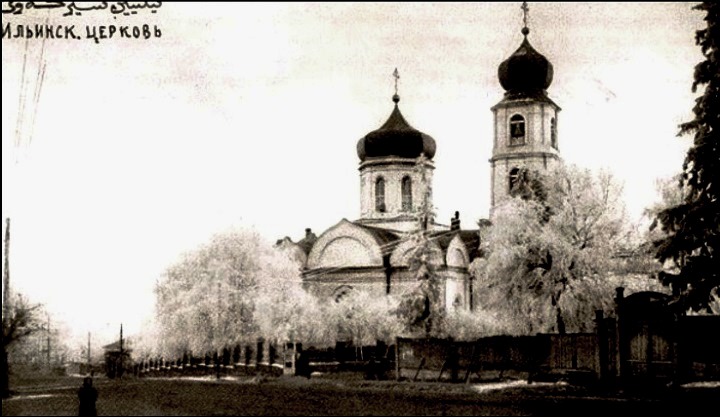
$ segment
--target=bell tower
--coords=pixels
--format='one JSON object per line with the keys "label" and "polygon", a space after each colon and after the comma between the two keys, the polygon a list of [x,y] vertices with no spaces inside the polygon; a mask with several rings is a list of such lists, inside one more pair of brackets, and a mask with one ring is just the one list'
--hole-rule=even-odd
{"label": "bell tower", "polygon": [[527,14],[528,10],[527,3],[523,3],[524,25],[521,31],[524,38],[519,48],[507,59],[500,64],[498,71],[498,78],[505,92],[503,99],[491,108],[494,118],[493,156],[490,160],[491,168],[491,220],[493,211],[502,201],[510,196],[510,191],[521,170],[526,169],[542,172],[551,168],[560,161],[558,134],[558,118],[561,108],[548,97],[547,90],[553,80],[553,66],[545,57],[534,49],[528,40]]}

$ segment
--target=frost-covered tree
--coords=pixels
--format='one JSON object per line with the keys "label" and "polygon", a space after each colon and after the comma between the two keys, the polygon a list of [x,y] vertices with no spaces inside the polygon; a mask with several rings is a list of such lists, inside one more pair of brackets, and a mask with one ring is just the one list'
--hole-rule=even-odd
{"label": "frost-covered tree", "polygon": [[510,198],[495,209],[493,223],[487,236],[490,253],[486,264],[482,265],[484,277],[478,281],[480,296],[479,305],[518,317],[517,327],[512,333],[529,333],[554,330],[563,334],[568,327],[576,329],[591,318],[576,314],[580,309],[589,307],[589,315],[596,303],[607,290],[604,280],[613,263],[613,258],[627,232],[625,211],[621,200],[622,188],[609,173],[594,174],[587,170],[572,167],[561,166],[538,179],[544,185],[542,199],[526,198]]}
{"label": "frost-covered tree", "polygon": [[206,245],[185,255],[181,261],[170,267],[156,285],[156,305],[159,342],[165,355],[178,356],[189,350],[199,354],[216,351],[241,343],[253,343],[259,336],[278,342],[283,340],[324,337],[314,298],[304,293],[300,285],[300,273],[299,266],[252,231],[236,230],[217,235]]}
{"label": "frost-covered tree", "polygon": [[329,315],[336,324],[340,334],[349,336],[356,347],[373,345],[378,341],[383,341],[389,344],[403,332],[405,326],[398,313],[399,302],[393,297],[384,295],[379,297],[362,290],[353,290],[336,302],[329,305],[328,310]]}
{"label": "frost-covered tree", "polygon": [[445,308],[442,289],[443,283],[439,270],[442,264],[442,255],[432,240],[431,235],[431,230],[434,223],[434,208],[431,204],[432,186],[426,177],[425,166],[427,158],[422,154],[416,161],[416,165],[420,178],[420,185],[423,193],[423,197],[415,213],[417,220],[417,228],[409,237],[414,243],[412,252],[409,259],[409,268],[414,274],[416,281],[415,288],[407,293],[401,301],[400,313],[406,323],[408,331],[416,334],[421,333],[425,336],[440,336],[444,331],[444,320]]}
{"label": "frost-covered tree", "polygon": [[259,333],[267,340],[277,344],[289,341],[325,345],[331,344],[335,340],[336,329],[332,320],[328,319],[326,312],[322,309],[316,297],[308,293],[303,289],[298,264],[283,253],[277,251],[262,263],[267,266],[260,275],[256,302],[255,319]]}

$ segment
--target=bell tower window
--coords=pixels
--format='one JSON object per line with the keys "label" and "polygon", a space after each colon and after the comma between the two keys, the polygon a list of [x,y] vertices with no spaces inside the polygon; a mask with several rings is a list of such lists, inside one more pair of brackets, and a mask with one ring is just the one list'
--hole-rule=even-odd
{"label": "bell tower window", "polygon": [[510,146],[518,146],[526,144],[526,126],[524,117],[520,115],[516,114],[510,118]]}
{"label": "bell tower window", "polygon": [[401,186],[402,202],[402,211],[411,211],[413,207],[412,198],[412,181],[409,176],[405,176],[402,180]]}
{"label": "bell tower window", "polygon": [[376,211],[382,213],[386,211],[385,198],[385,182],[384,178],[380,177],[376,179],[375,188],[375,205]]}
{"label": "bell tower window", "polygon": [[508,192],[511,193],[515,187],[519,179],[519,176],[520,172],[519,168],[514,168],[510,171],[509,175]]}
{"label": "bell tower window", "polygon": [[557,136],[557,126],[556,119],[552,117],[551,122],[551,145],[554,149],[558,149]]}

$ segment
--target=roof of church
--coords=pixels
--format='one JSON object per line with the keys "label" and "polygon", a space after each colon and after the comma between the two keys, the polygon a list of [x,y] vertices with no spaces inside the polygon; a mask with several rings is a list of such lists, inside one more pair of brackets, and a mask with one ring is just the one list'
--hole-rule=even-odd
{"label": "roof of church", "polygon": [[526,26],[523,30],[524,39],[521,45],[511,56],[501,63],[498,69],[498,76],[501,86],[506,90],[506,94],[515,98],[541,98],[545,96],[545,92],[552,82],[553,76],[553,66],[545,57],[534,49],[527,38],[529,30]]}
{"label": "roof of church", "polygon": [[541,102],[550,104],[560,110],[562,109],[549,97],[545,91],[536,91],[532,92],[506,92],[502,100],[490,109],[493,110],[502,105],[508,103],[514,103],[516,104],[520,102],[536,103]]}
{"label": "roof of church", "polygon": [[471,260],[478,256],[478,250],[480,242],[480,238],[477,230],[459,230],[450,232],[444,231],[434,232],[431,236],[438,244],[443,251],[446,252],[452,240],[453,240],[458,234],[466,247]]}
{"label": "roof of church", "polygon": [[387,245],[390,243],[400,240],[400,235],[394,232],[389,230],[365,225],[357,222],[352,223],[357,226],[362,228],[372,235],[382,249],[382,254],[389,254],[395,247],[395,245]]}
{"label": "roof of church", "polygon": [[436,150],[435,140],[430,136],[413,128],[405,119],[398,108],[399,96],[395,95],[393,99],[395,106],[389,118],[380,128],[369,133],[358,141],[357,148],[358,156],[362,162],[369,158],[393,156],[405,158],[416,158],[423,154],[430,160],[434,157]]}
{"label": "roof of church", "polygon": [[[452,240],[458,235],[467,249],[471,261],[480,254],[478,252],[480,241],[479,230],[463,230],[451,231],[443,230],[431,232],[430,239],[436,242],[443,252],[446,252]],[[408,236],[398,232],[382,228],[370,226],[356,222],[351,222],[355,225],[362,228],[371,234],[375,239],[381,248],[384,255],[390,254],[397,246],[390,243],[397,243]]]}
{"label": "roof of church", "polygon": [[[321,234],[317,239],[313,241],[303,267],[303,273],[306,277],[329,268],[335,272],[367,268],[375,268],[392,264],[397,267],[408,266],[402,261],[406,258],[408,249],[412,249],[414,239],[412,233],[404,232],[368,225],[358,222],[353,222],[343,219],[337,224]],[[459,239],[458,245],[465,247],[467,255],[466,262],[471,262],[480,256],[480,239],[479,230],[437,230],[429,232],[428,237],[441,252],[443,259],[448,256],[448,251],[454,239]],[[335,265],[339,259],[343,257],[342,251],[355,250],[357,244],[363,245],[372,255],[373,259],[354,264],[353,256],[348,257],[349,263],[342,261],[342,266]],[[323,256],[331,245],[340,245],[329,251],[331,259],[330,263],[323,262]],[[355,241],[348,244],[348,240]],[[294,245],[300,245],[301,241]],[[378,260],[382,257],[382,263]]]}

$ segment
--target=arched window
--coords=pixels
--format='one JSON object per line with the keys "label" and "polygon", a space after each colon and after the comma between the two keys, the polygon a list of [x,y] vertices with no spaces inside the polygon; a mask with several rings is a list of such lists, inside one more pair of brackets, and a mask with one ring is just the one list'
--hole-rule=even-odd
{"label": "arched window", "polygon": [[409,176],[405,176],[402,180],[401,186],[402,200],[402,211],[411,211],[413,207],[412,198],[412,181]]}
{"label": "arched window", "polygon": [[383,177],[378,177],[376,181],[375,188],[375,203],[376,211],[381,212],[386,212],[385,199],[385,181]]}
{"label": "arched window", "polygon": [[518,168],[514,168],[510,171],[509,176],[509,187],[508,189],[509,193],[513,193],[512,192],[519,179],[520,169]]}
{"label": "arched window", "polygon": [[552,117],[551,122],[551,146],[556,149],[558,149],[557,136],[557,128],[556,119]]}
{"label": "arched window", "polygon": [[517,114],[510,117],[510,146],[517,146],[525,144],[525,133],[526,131],[525,120],[523,116]]}

